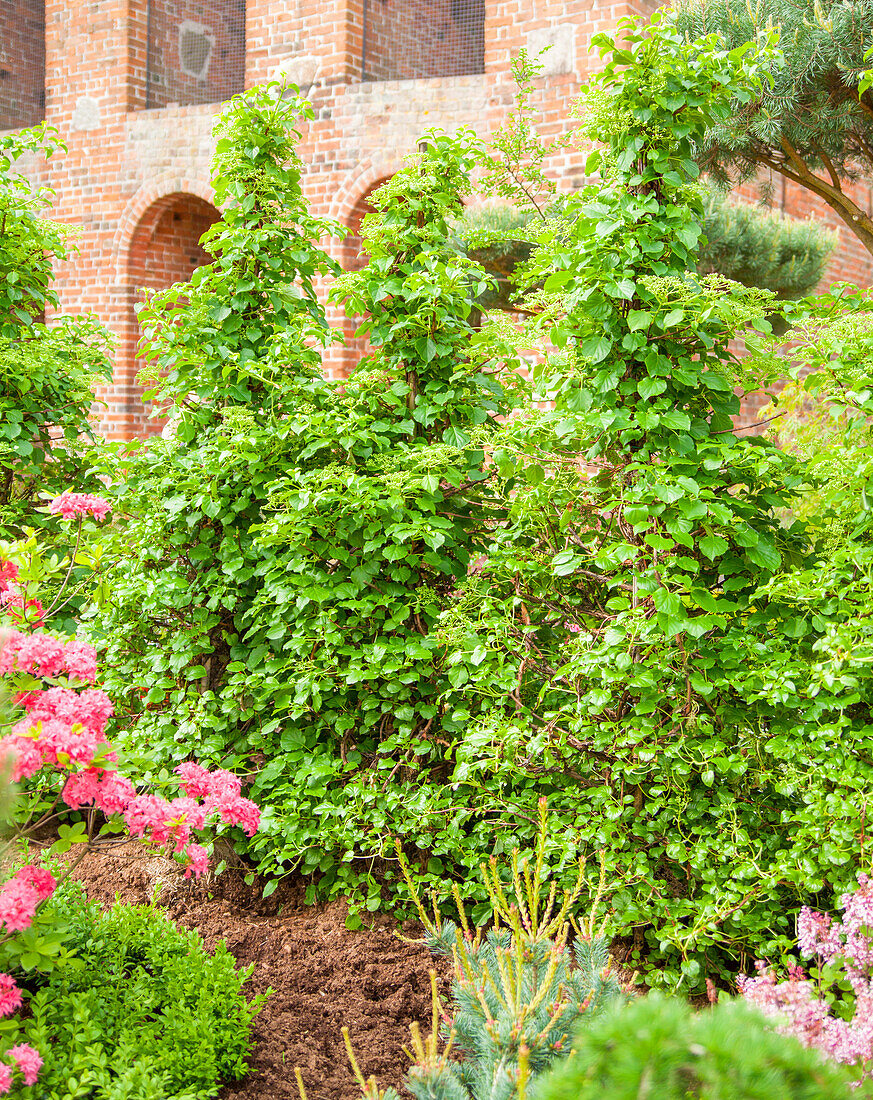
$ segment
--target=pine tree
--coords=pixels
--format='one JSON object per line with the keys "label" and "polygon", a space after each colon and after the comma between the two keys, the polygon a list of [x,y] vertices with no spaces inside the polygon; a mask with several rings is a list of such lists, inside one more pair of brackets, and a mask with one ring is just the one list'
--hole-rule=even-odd
{"label": "pine tree", "polygon": [[[596,914],[604,889],[603,873],[586,921],[574,922],[571,914],[585,884],[584,863],[579,864],[575,887],[557,904],[555,882],[547,889],[546,852],[548,829],[545,799],[539,803],[539,828],[533,861],[512,850],[510,884],[504,885],[496,858],[480,868],[494,915],[493,926],[486,932],[470,927],[457,887],[454,892],[461,925],[441,918],[435,903],[432,915],[423,906],[399,846],[398,854],[406,881],[426,932],[425,941],[435,955],[452,957],[452,1012],[443,1012],[432,974],[434,1010],[430,1037],[423,1039],[417,1025],[412,1025],[412,1064],[405,1085],[416,1100],[513,1100],[524,1097],[528,1086],[569,1054],[571,1033],[593,1020],[622,995],[618,981],[611,971],[605,925],[596,926]],[[393,1089],[381,1091],[374,1078],[364,1081],[345,1028],[344,1036],[352,1065],[366,1100],[400,1100]],[[578,933],[569,947],[571,923]],[[445,1046],[440,1044],[440,1020]]]}
{"label": "pine tree", "polygon": [[871,63],[865,57],[873,42],[873,0],[777,0],[773,4],[745,0],[680,0],[675,18],[677,30],[691,41],[715,34],[730,50],[777,30],[779,47],[771,54],[767,79],[749,102],[734,101],[732,115],[711,126],[699,150],[701,167],[721,178],[746,179],[764,169],[776,172],[820,196],[869,250],[873,253],[873,218],[844,191],[844,181],[868,175],[873,167],[873,91],[863,78]]}

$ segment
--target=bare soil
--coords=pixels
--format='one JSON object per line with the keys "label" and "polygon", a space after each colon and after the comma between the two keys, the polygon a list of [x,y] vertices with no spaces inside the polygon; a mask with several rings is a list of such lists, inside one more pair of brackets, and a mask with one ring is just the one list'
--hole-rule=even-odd
{"label": "bare soil", "polygon": [[[410,1023],[417,1020],[425,1026],[431,1007],[429,971],[440,968],[422,942],[407,942],[395,935],[398,925],[388,914],[375,917],[370,928],[350,932],[345,926],[347,910],[341,901],[320,905],[304,905],[305,885],[288,879],[267,899],[261,898],[262,883],[245,884],[245,869],[227,869],[217,878],[209,876],[195,884],[185,881],[177,865],[134,843],[101,852],[89,852],[73,872],[91,897],[108,906],[118,898],[126,903],[143,904],[155,899],[179,925],[198,931],[209,949],[222,938],[241,967],[255,966],[247,987],[250,995],[274,990],[255,1022],[249,1076],[224,1087],[221,1100],[284,1100],[298,1097],[293,1067],[301,1070],[309,1100],[356,1100],[361,1096],[348,1062],[340,1029],[348,1026],[358,1061],[365,1076],[375,1075],[380,1086],[399,1088],[409,1062],[401,1048],[408,1043]],[[409,922],[400,931],[408,937],[420,936],[421,928]]]}

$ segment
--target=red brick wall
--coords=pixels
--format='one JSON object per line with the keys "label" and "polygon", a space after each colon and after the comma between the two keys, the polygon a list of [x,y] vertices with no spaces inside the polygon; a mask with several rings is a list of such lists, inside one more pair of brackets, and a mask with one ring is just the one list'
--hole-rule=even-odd
{"label": "red brick wall", "polygon": [[[164,107],[172,103],[183,105],[219,102],[244,89],[245,80],[245,0],[211,0],[207,3],[190,0],[151,0],[147,21],[148,42],[147,63],[149,73],[147,105],[151,108]],[[198,78],[184,71],[181,58],[181,39],[184,24],[189,29],[202,29],[212,42],[203,76]]]}
{"label": "red brick wall", "polygon": [[[69,152],[46,165],[33,162],[32,178],[57,190],[54,216],[81,228],[80,256],[57,268],[57,287],[67,311],[95,310],[120,338],[115,384],[102,425],[112,437],[146,429],[138,390],[132,380],[136,368],[133,308],[138,285],[187,276],[200,218],[208,217],[212,122],[220,107],[210,103],[145,110],[147,0],[46,0],[46,116],[68,142]],[[543,133],[556,134],[568,127],[568,107],[598,59],[588,48],[593,32],[611,28],[625,15],[648,14],[656,7],[647,0],[485,0],[483,73],[416,80],[360,81],[364,0],[246,0],[246,86],[266,78],[279,67],[310,91],[317,118],[304,127],[301,154],[310,166],[304,184],[316,212],[355,226],[369,189],[396,170],[425,130],[435,125],[449,131],[466,124],[486,136],[504,117],[513,100],[508,58],[522,46],[534,52],[551,43],[537,95]],[[174,5],[165,59],[178,59],[177,19],[184,17],[208,25],[239,10],[240,0],[153,0],[156,9]],[[368,7],[417,27],[444,25],[451,0],[368,0]],[[873,283],[871,259],[844,228],[840,253],[828,274]],[[563,189],[582,185],[584,157],[570,149],[557,158],[551,168]],[[833,215],[809,194],[789,187],[785,203],[790,213],[811,212],[833,225]],[[324,363],[329,374],[345,374],[362,349],[354,344],[331,351]],[[351,263],[355,242],[332,245],[338,258]],[[444,39],[441,65],[455,48],[450,37]],[[184,223],[162,222],[169,210],[180,214]],[[146,267],[141,252],[143,240],[150,241]],[[164,268],[156,260],[162,248],[168,252]],[[173,232],[185,229],[173,244]]]}
{"label": "red brick wall", "polygon": [[364,20],[365,31],[362,66],[365,80],[421,79],[478,73],[484,70],[484,0],[407,0],[406,4],[392,0],[368,0]]}
{"label": "red brick wall", "polygon": [[0,130],[11,129],[35,125],[42,120],[44,112],[45,56],[45,8],[43,0],[0,0]]}

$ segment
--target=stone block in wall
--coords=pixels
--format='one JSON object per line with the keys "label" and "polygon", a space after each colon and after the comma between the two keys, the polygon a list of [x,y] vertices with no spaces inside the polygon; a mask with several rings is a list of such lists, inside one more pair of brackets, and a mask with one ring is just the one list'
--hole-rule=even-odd
{"label": "stone block in wall", "polygon": [[544,67],[543,76],[570,74],[576,72],[576,26],[569,23],[561,23],[542,28],[533,29],[526,35],[528,55],[532,58],[538,57]]}

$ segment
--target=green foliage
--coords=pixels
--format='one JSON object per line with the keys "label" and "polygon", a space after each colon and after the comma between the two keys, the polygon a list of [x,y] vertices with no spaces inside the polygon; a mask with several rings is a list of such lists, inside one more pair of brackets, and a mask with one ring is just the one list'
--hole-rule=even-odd
{"label": "green foliage", "polygon": [[776,171],[823,198],[869,251],[873,251],[873,220],[843,189],[844,181],[869,174],[873,152],[873,95],[864,81],[873,23],[872,0],[778,0],[774,3],[754,3],[743,0],[679,0],[675,27],[690,40],[713,34],[729,49],[777,33],[779,50],[772,55],[758,93],[749,99],[736,98],[730,116],[716,120],[699,142],[698,153],[702,167],[720,177],[749,178],[763,169]]}
{"label": "green foliage", "polygon": [[[798,299],[812,292],[822,277],[828,258],[839,238],[811,220],[804,222],[779,213],[728,199],[715,190],[704,193],[704,235],[695,267],[699,274],[718,274],[749,287],[771,290],[779,298]],[[487,288],[478,300],[481,308],[511,310],[518,307],[523,295],[512,279],[517,270],[529,260],[541,225],[535,214],[507,204],[491,204],[469,209],[456,225],[456,234],[469,254],[495,278],[497,285]]]}
{"label": "green foliage", "polygon": [[[60,886],[48,901],[40,905],[32,922],[26,929],[12,933],[6,932],[0,944],[0,972],[18,976],[20,984],[39,985],[57,968],[71,973],[82,966],[76,952],[87,937],[87,930],[98,916],[100,908],[94,903],[89,903],[80,884],[67,881]],[[6,864],[13,871],[28,860],[26,845],[20,853],[8,845],[3,853]],[[52,862],[43,861],[42,865],[52,872],[57,880],[63,877],[64,869]],[[0,1020],[0,1034],[18,1026],[20,1020]]]}
{"label": "green foliage", "polygon": [[[485,158],[473,136],[432,134],[399,174],[377,191],[361,232],[370,265],[339,279],[335,293],[363,322],[374,352],[346,382],[326,382],[316,368],[324,322],[310,285],[329,262],[309,239],[325,227],[308,219],[287,127],[300,106],[269,88],[233,100],[217,151],[217,188],[227,207],[209,242],[216,263],[154,301],[146,316],[150,350],[180,411],[176,438],[139,451],[128,467],[112,608],[93,622],[104,644],[126,752],[153,778],[192,753],[248,775],[265,814],[247,850],[267,873],[312,873],[311,896],[352,896],[352,924],[396,894],[388,837],[400,838],[418,887],[458,885],[478,922],[493,904],[471,873],[485,857],[535,833],[537,798],[549,797],[559,852],[603,850],[614,916],[650,982],[699,989],[707,972],[732,973],[751,956],[774,955],[791,942],[792,912],[815,891],[845,890],[857,870],[870,765],[851,746],[852,695],[800,696],[788,660],[799,636],[813,652],[828,624],[799,614],[783,586],[815,564],[814,547],[791,511],[806,477],[801,460],[762,437],[735,437],[736,389],[756,390],[776,368],[733,355],[738,338],[761,347],[771,312],[786,312],[773,293],[694,273],[704,226],[695,153],[707,132],[756,95],[769,54],[683,41],[666,20],[597,40],[607,64],[585,95],[582,138],[599,144],[586,169],[602,181],[557,204],[540,223],[522,274],[524,324],[493,316],[477,331],[473,303],[491,281],[453,235],[476,164],[484,163],[496,194],[518,194],[539,172],[535,138],[513,131],[499,139],[506,156]],[[518,348],[540,351],[531,389]]]}
{"label": "green foliage", "polygon": [[[405,877],[426,932],[426,943],[435,954],[453,957],[452,1014],[444,1013],[433,984],[434,1011],[431,1036],[423,1041],[416,1023],[412,1028],[414,1061],[405,1083],[408,1091],[419,1100],[450,1098],[454,1100],[508,1100],[525,1095],[526,1086],[569,1053],[568,1037],[582,1021],[586,1026],[620,996],[620,986],[611,972],[605,928],[595,928],[600,889],[587,919],[569,949],[570,916],[584,884],[584,864],[580,863],[574,889],[556,906],[557,884],[553,881],[549,890],[545,865],[547,830],[546,807],[542,801],[534,861],[512,850],[510,883],[505,886],[497,859],[480,869],[494,915],[494,925],[485,932],[470,928],[457,887],[455,894],[461,925],[441,920],[435,901],[432,919],[422,904],[402,854],[398,849]],[[394,1089],[381,1092],[373,1079],[364,1082],[345,1031],[346,1045],[359,1083],[369,1100],[397,1100]],[[439,1040],[440,1017],[445,1046],[441,1051]]]}
{"label": "green foliage", "polygon": [[[355,311],[365,312],[375,358],[341,386],[320,377],[316,342],[323,337],[324,319],[310,284],[330,261],[309,239],[325,228],[307,215],[287,127],[300,105],[268,88],[231,102],[215,160],[217,193],[226,208],[208,243],[216,264],[155,299],[144,316],[148,351],[166,374],[158,394],[177,398],[181,410],[175,440],[141,449],[126,469],[124,507],[133,518],[119,529],[119,566],[109,575],[113,606],[94,621],[94,636],[105,638],[109,687],[120,707],[128,752],[152,777],[190,753],[256,774],[254,795],[265,808],[261,835],[250,847],[265,870],[320,871],[325,894],[364,887],[369,908],[380,905],[379,884],[354,862],[381,849],[386,823],[430,849],[434,877],[443,873],[440,857],[468,842],[474,867],[492,838],[482,811],[504,814],[488,792],[415,781],[444,765],[436,738],[450,736],[451,721],[435,724],[440,677],[429,629],[483,542],[484,519],[492,512],[483,444],[515,398],[502,387],[494,352],[471,345],[471,292],[487,281],[480,269],[450,245],[448,220],[460,211],[472,152],[436,134],[408,168],[373,196],[379,212],[362,229],[372,265],[337,285]],[[474,821],[472,839],[465,841],[463,820]]]}
{"label": "green foliage", "polygon": [[697,266],[698,273],[717,273],[748,286],[771,290],[780,298],[799,299],[812,292],[823,276],[826,263],[838,240],[838,234],[823,229],[815,220],[801,221],[779,213],[732,201],[714,191],[704,198],[704,231],[707,242],[702,246]]}
{"label": "green foliage", "polygon": [[554,400],[554,410],[517,417],[492,454],[510,504],[508,524],[495,531],[486,567],[441,621],[451,664],[463,670],[450,704],[484,733],[457,764],[502,782],[508,774],[564,772],[574,787],[549,803],[565,817],[576,844],[604,851],[617,925],[634,929],[637,959],[645,945],[665,964],[649,980],[697,985],[719,956],[786,936],[800,860],[813,845],[793,827],[794,791],[782,790],[765,751],[769,714],[748,706],[739,679],[751,660],[760,661],[756,592],[761,582],[806,551],[799,531],[781,527],[775,510],[788,507],[799,476],[793,460],[763,439],[734,437],[735,385],[759,385],[731,355],[730,340],[773,308],[772,297],[713,277],[690,277],[703,227],[692,149],[713,119],[726,117],[732,96],[753,94],[753,55],[686,46],[661,23],[648,34],[629,29],[623,46],[601,38],[608,65],[587,96],[587,135],[606,146],[588,164],[605,176],[601,186],[568,198],[566,224],[547,235],[531,264],[541,268],[545,291],[530,304],[541,311],[528,328],[544,328],[563,352],[549,358],[537,374],[541,394]]}
{"label": "green foliage", "polygon": [[855,1093],[850,1088],[850,1075],[845,1069],[825,1062],[817,1052],[804,1048],[795,1038],[776,1034],[763,1019],[740,1002],[725,1002],[695,1013],[682,999],[650,995],[613,1010],[576,1035],[571,1059],[554,1071],[534,1094],[537,1100],[631,1100],[647,1095],[663,1100],[766,1100],[846,1100]]}
{"label": "green foliage", "polygon": [[68,885],[47,904],[57,911],[66,910],[66,946],[73,954],[47,973],[29,976],[28,1017],[4,1022],[4,1037],[11,1043],[25,1041],[38,1050],[44,1061],[37,1094],[46,1100],[202,1100],[217,1096],[220,1081],[238,1079],[246,1073],[246,1054],[250,1045],[250,1022],[266,998],[258,996],[247,1003],[241,989],[251,971],[238,971],[222,942],[210,956],[195,933],[181,931],[154,907],[129,907],[118,904],[104,914]]}
{"label": "green foliage", "polygon": [[51,285],[53,260],[69,258],[68,230],[40,215],[51,202],[50,191],[34,191],[30,183],[12,167],[23,154],[52,155],[60,146],[50,129],[40,127],[0,137],[0,537],[16,538],[26,525],[40,525],[40,494],[56,495],[65,489],[88,490],[99,484],[90,472],[87,445],[95,441],[88,418],[94,401],[94,381],[112,376],[108,361],[109,337],[105,329],[90,315],[55,317],[49,327],[42,322],[45,308],[59,306]]}

